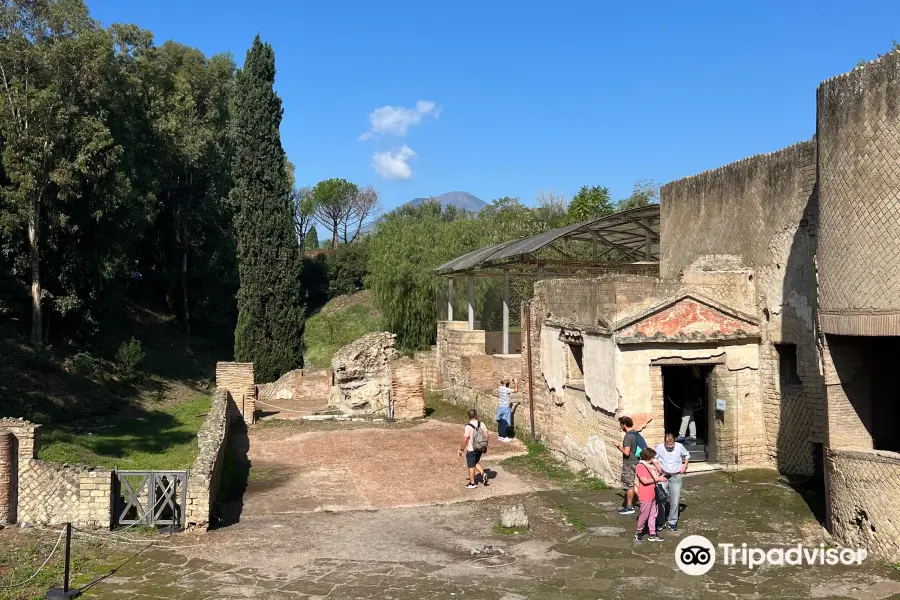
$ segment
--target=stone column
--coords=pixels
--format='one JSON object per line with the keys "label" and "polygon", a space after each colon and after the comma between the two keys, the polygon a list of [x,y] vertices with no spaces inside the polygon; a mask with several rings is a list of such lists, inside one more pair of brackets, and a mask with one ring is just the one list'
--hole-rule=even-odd
{"label": "stone column", "polygon": [[502,316],[503,320],[503,337],[502,352],[504,355],[509,354],[509,273],[508,269],[503,269],[503,312]]}
{"label": "stone column", "polygon": [[447,321],[453,321],[453,287],[454,281],[453,277],[448,277],[448,286],[447,315]]}
{"label": "stone column", "polygon": [[475,330],[474,323],[474,276],[470,274],[467,278],[468,280],[468,330]]}

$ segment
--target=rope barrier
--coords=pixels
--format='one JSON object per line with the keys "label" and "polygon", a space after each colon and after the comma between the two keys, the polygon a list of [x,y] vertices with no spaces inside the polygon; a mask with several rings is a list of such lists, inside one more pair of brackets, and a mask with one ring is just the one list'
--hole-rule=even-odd
{"label": "rope barrier", "polygon": [[59,532],[60,534],[52,550],[42,564],[32,576],[25,580],[16,584],[0,586],[0,590],[8,590],[24,586],[34,579],[49,562],[57,549],[65,534],[65,529]]}

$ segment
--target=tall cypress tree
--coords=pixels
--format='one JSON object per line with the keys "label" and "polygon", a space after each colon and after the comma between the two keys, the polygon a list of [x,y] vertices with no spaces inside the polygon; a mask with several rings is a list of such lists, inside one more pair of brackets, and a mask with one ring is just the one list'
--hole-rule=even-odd
{"label": "tall cypress tree", "polygon": [[233,183],[231,198],[235,208],[235,228],[238,241],[238,260],[240,284],[238,295],[238,319],[235,335],[235,359],[242,362],[254,362],[258,381],[273,381],[287,371],[302,366],[302,334],[305,294],[300,284],[301,259],[294,229],[291,203],[291,187],[279,130],[282,114],[281,100],[274,91],[275,59],[272,47],[257,35],[235,82],[232,125],[233,153],[232,169]]}

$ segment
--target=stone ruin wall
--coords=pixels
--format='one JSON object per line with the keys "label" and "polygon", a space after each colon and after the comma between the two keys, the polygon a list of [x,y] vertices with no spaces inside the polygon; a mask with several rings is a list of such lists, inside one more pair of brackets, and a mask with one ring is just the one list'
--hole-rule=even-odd
{"label": "stone ruin wall", "polygon": [[817,120],[821,226],[817,258],[820,300],[819,318],[825,334],[861,336],[900,336],[900,52],[895,51],[850,72],[822,82],[817,91]]}
{"label": "stone ruin wall", "polygon": [[108,469],[56,464],[37,459],[40,426],[21,419],[0,418],[0,475],[0,484],[5,483],[6,494],[0,494],[0,521],[26,523],[37,525],[55,525],[70,522],[76,527],[89,528],[110,528],[112,515],[113,473]]}
{"label": "stone ruin wall", "polygon": [[330,369],[298,369],[286,373],[275,382],[257,385],[257,400],[260,410],[268,409],[279,405],[280,401],[289,400],[293,410],[314,412],[323,408],[329,396],[333,381],[333,375]]}
{"label": "stone ruin wall", "polygon": [[900,561],[900,505],[896,502],[900,493],[900,457],[895,453],[863,452],[828,448],[825,454],[825,466],[828,489],[828,512],[826,516],[831,533],[847,547],[865,547],[872,554],[884,560],[892,562]]}
{"label": "stone ruin wall", "polygon": [[254,424],[256,408],[256,397],[254,367],[253,363],[218,362],[216,366],[216,389],[229,391],[238,411],[243,417],[246,425]]}
{"label": "stone ruin wall", "polygon": [[[816,282],[815,261],[818,208],[816,193],[816,141],[800,143],[771,154],[756,156],[665,185],[661,190],[661,276],[668,279],[682,278],[686,283],[699,276],[715,276],[715,257],[735,257],[741,266],[749,269],[755,291],[743,297],[756,299],[750,311],[761,321],[763,338],[760,347],[760,374],[764,406],[765,446],[770,462],[783,472],[811,476],[815,462],[814,446],[825,442],[826,423],[824,383],[820,373],[816,326]],[[777,343],[796,344],[798,384],[781,378]],[[739,308],[739,297],[726,302]]]}
{"label": "stone ruin wall", "polygon": [[185,509],[185,526],[189,528],[207,529],[210,525],[215,510],[217,493],[220,483],[231,420],[242,418],[230,392],[224,389],[217,389],[213,394],[211,407],[197,435],[198,454],[190,470],[187,498],[187,505]]}

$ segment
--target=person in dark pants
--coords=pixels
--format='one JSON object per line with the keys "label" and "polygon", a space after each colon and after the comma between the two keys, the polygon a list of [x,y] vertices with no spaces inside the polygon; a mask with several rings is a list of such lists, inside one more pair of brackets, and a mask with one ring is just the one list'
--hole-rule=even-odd
{"label": "person in dark pants", "polygon": [[[487,430],[485,425],[477,419],[477,413],[476,409],[470,409],[468,414],[470,421],[464,426],[464,437],[458,453],[461,457],[465,451],[469,480],[466,488],[473,489],[477,487],[476,478],[476,471],[481,474],[483,485],[489,485],[489,479],[480,462],[482,455],[487,452]],[[483,441],[483,445],[478,442]]]}

